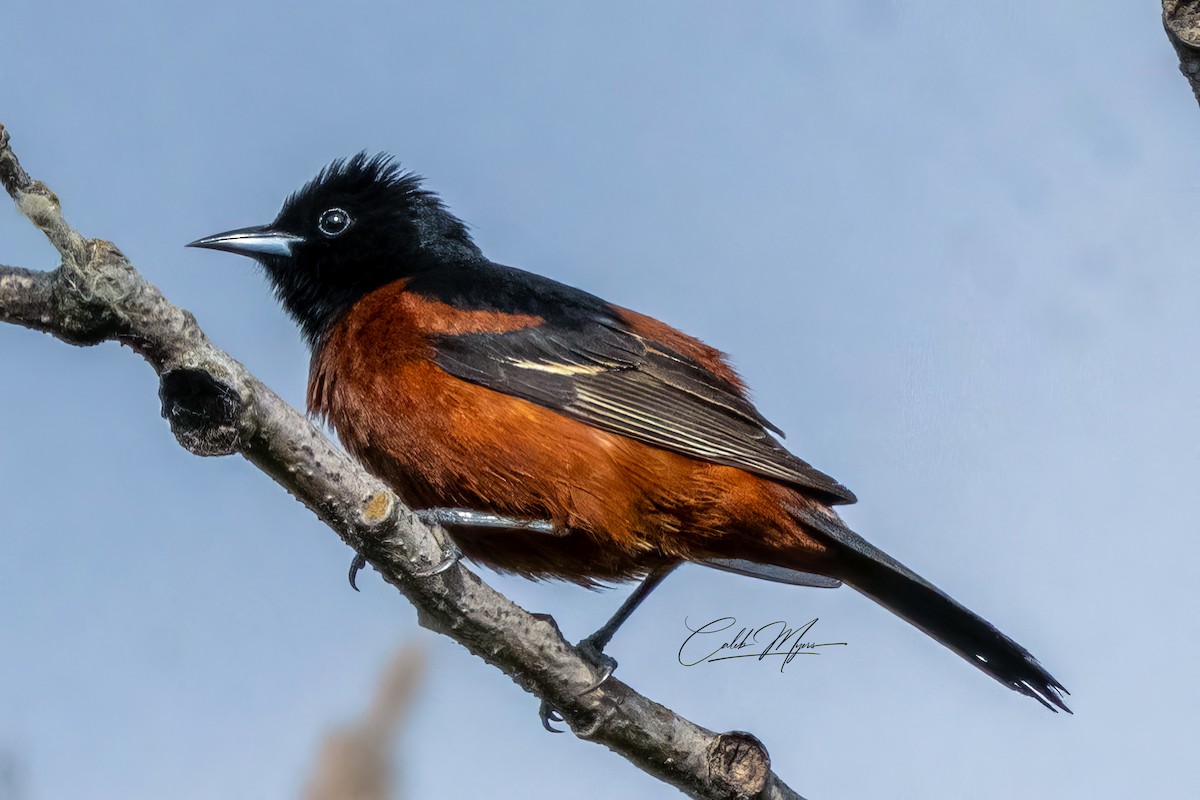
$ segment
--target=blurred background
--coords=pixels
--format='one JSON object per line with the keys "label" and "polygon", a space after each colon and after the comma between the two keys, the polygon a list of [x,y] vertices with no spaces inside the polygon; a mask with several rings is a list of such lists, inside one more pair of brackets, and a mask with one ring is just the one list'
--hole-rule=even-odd
{"label": "blurred background", "polygon": [[[1200,639],[1192,595],[1200,553],[1200,380],[1195,369],[1200,272],[1193,218],[1200,198],[1200,112],[1163,33],[1156,3],[839,0],[744,5],[693,0],[638,3],[243,2],[58,4],[4,0],[0,114],[28,171],[56,189],[80,231],[115,241],[168,297],[194,312],[208,333],[293,404],[302,406],[308,355],[249,261],[182,248],[196,236],[271,220],[285,196],[334,156],[385,149],[428,178],[493,259],[543,273],[668,321],[729,352],[793,450],[859,494],[845,515],[854,527],[1027,646],[1071,691],[1075,717],[1056,716],[1000,686],[852,590],[795,589],[688,566],[667,582],[613,641],[623,680],[708,728],[753,730],[769,747],[777,772],[809,798],[1195,797]],[[429,663],[401,741],[398,792],[410,797],[665,798],[678,795],[602,748],[542,731],[534,698],[453,643],[418,628],[412,606],[370,572],[348,589],[349,551],[307,511],[241,458],[200,460],[179,449],[160,417],[153,372],[115,344],[77,350],[30,331],[0,325],[0,792],[26,799],[298,797],[310,784],[326,732],[362,712],[400,641],[420,642]],[[813,638],[850,644],[790,665],[737,661],[684,669],[676,661],[686,622],[728,615],[748,624],[819,618]],[[484,574],[526,609],[553,613],[571,640],[591,632],[626,595]],[[42,237],[12,210],[0,212],[0,262],[52,269],[56,257]]]}

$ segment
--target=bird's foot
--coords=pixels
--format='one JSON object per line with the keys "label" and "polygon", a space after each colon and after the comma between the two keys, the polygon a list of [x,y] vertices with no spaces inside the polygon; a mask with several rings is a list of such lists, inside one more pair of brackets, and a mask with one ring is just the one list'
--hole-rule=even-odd
{"label": "bird's foot", "polygon": [[[426,569],[414,571],[414,575],[419,578],[427,578],[444,572],[461,560],[463,554],[452,542],[442,561]],[[350,566],[348,577],[350,585],[356,591],[360,591],[355,582],[360,571],[368,565],[367,559],[360,553],[356,553]]]}
{"label": "bird's foot", "polygon": [[[586,661],[600,673],[599,680],[575,696],[579,697],[594,691],[610,679],[618,666],[617,660],[603,652],[604,642],[594,634],[579,642],[576,647],[582,657]],[[553,723],[565,722],[563,716],[544,699],[539,708],[539,718],[544,728],[551,733],[562,733],[561,729],[554,727]]]}
{"label": "bird's foot", "polygon": [[586,694],[595,690],[605,683],[613,675],[619,663],[612,657],[602,652],[606,642],[601,641],[597,636],[593,635],[586,638],[577,644],[577,648],[586,661],[600,671],[601,677],[590,687],[580,694]]}
{"label": "bird's foot", "polygon": [[424,570],[418,570],[413,573],[416,577],[423,578],[432,577],[448,570],[462,559],[463,555],[460,549],[452,543],[448,543],[449,547],[442,561]]}
{"label": "bird's foot", "polygon": [[554,723],[560,723],[564,722],[564,718],[546,700],[542,700],[539,709],[539,718],[545,730],[552,733],[560,733],[564,732],[561,728],[554,727]]}

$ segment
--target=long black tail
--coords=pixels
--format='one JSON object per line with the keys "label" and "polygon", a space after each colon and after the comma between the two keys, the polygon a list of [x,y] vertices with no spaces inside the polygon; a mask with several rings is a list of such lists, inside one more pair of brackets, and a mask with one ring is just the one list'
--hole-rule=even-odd
{"label": "long black tail", "polygon": [[838,577],[931,636],[989,675],[1018,692],[1033,698],[1051,710],[1071,713],[1062,696],[1069,693],[1030,653],[1010,638],[848,528],[835,516],[816,510],[793,510],[794,517],[808,529],[821,533],[833,540],[841,551],[838,561],[846,566]]}

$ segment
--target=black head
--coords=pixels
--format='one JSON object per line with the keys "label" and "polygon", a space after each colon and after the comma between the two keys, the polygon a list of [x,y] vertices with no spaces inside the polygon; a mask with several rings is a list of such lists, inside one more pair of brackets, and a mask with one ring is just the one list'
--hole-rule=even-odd
{"label": "black head", "polygon": [[364,295],[393,281],[425,271],[476,260],[481,257],[462,222],[447,211],[435,194],[422,189],[420,178],[402,170],[386,154],[370,157],[363,153],[332,163],[287,200],[270,225],[234,230],[196,240],[188,245],[249,255],[263,265],[280,301],[301,327],[310,344],[316,344],[332,324]]}

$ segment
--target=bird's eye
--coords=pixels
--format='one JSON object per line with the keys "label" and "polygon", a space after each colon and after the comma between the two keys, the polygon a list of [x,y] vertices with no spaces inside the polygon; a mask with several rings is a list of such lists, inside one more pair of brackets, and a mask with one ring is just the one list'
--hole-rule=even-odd
{"label": "bird's eye", "polygon": [[347,230],[352,221],[348,213],[342,209],[338,208],[332,208],[323,212],[318,221],[318,227],[321,232],[327,236],[332,237],[338,236]]}

